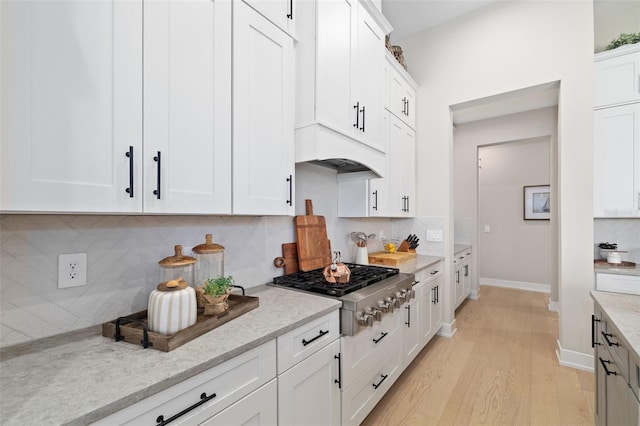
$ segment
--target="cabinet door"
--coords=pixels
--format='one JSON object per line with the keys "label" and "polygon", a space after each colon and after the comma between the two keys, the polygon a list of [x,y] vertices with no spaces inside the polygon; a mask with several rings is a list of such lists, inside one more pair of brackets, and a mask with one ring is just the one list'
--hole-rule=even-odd
{"label": "cabinet door", "polygon": [[214,2],[207,0],[180,1],[176,0],[156,0],[144,3],[144,139],[145,159],[144,211],[156,213],[231,213],[231,2]]}
{"label": "cabinet door", "polygon": [[413,299],[401,306],[403,318],[403,364],[405,369],[409,365],[420,351],[422,347],[420,344],[419,318],[419,314],[421,307],[419,303],[420,301],[420,297]]}
{"label": "cabinet door", "polygon": [[340,340],[335,341],[285,372],[278,377],[278,402],[279,424],[286,425],[340,425],[340,393],[339,372]]}
{"label": "cabinet door", "polygon": [[387,67],[388,73],[387,77],[388,97],[386,105],[387,109],[411,128],[415,130],[415,102],[416,92],[409,85],[401,75],[399,71],[395,69],[393,64],[389,64],[390,61],[395,61],[395,58],[389,58],[387,55]]}
{"label": "cabinet door", "polygon": [[244,1],[284,31],[293,36],[295,36],[296,11],[297,1],[291,0],[242,0]]}
{"label": "cabinet door", "polygon": [[[28,1],[6,1],[0,4],[3,23],[1,31],[2,71],[2,167],[1,210],[12,211],[91,212],[138,212],[142,210],[141,192],[142,126],[142,1]],[[126,155],[130,150],[134,153],[132,163]],[[134,185],[127,194],[131,181]]]}
{"label": "cabinet door", "polygon": [[233,62],[233,212],[239,214],[293,214],[294,156],[293,125],[293,40],[287,35],[243,2],[234,2],[234,28],[233,47],[235,52]]}
{"label": "cabinet door", "polygon": [[[398,148],[398,155],[399,159],[397,163],[398,168],[396,171],[400,177],[400,185],[401,191],[406,198],[404,202],[404,211],[402,211],[402,216],[407,217],[414,217],[416,205],[416,185],[415,180],[416,168],[415,161],[416,157],[415,152],[415,132],[405,124],[403,123],[401,136],[400,140],[401,144]],[[393,143],[390,139],[389,143]]]}
{"label": "cabinet door", "polygon": [[254,426],[269,426],[277,424],[278,419],[277,406],[277,382],[275,378],[272,381],[250,394],[201,424],[203,426],[224,426],[231,425]]}
{"label": "cabinet door", "polygon": [[635,217],[640,216],[640,103],[597,110],[594,117],[594,217],[622,217],[626,216]]}
{"label": "cabinet door", "polygon": [[428,282],[425,285],[421,287],[418,293],[419,301],[419,335],[420,333],[421,346],[424,347],[432,336],[432,310],[435,303],[435,298],[436,296],[432,286]]}
{"label": "cabinet door", "polygon": [[384,150],[384,144],[383,135],[384,131],[382,118],[384,110],[383,98],[384,92],[384,35],[365,9],[361,5],[358,9],[357,20],[355,27],[356,31],[354,35],[357,44],[352,57],[356,59],[356,71],[353,75],[352,86],[355,90],[353,101],[359,103],[360,109],[357,138],[374,148]]}
{"label": "cabinet door", "polygon": [[442,307],[441,296],[442,284],[444,280],[442,276],[439,276],[432,284],[432,294],[431,315],[431,334],[429,338],[433,337],[439,330],[442,324]]}
{"label": "cabinet door", "polygon": [[316,2],[317,48],[317,55],[316,120],[346,135],[353,135],[355,130],[357,111],[352,103],[351,79],[354,65],[352,61],[352,27],[357,9],[357,0],[330,0]]}
{"label": "cabinet door", "polygon": [[389,128],[388,137],[388,175],[384,178],[388,180],[388,210],[387,215],[395,217],[410,217],[415,216],[415,132],[398,118],[392,114],[388,114],[388,123]]}
{"label": "cabinet door", "polygon": [[594,67],[594,79],[595,83],[594,88],[594,99],[596,107],[640,100],[640,52],[637,52],[608,59],[595,62]]}

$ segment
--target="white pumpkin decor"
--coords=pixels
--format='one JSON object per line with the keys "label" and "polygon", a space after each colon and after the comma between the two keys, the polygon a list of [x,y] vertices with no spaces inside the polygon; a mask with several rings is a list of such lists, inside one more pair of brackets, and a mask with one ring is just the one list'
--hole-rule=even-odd
{"label": "white pumpkin decor", "polygon": [[[148,309],[148,325],[150,330],[165,335],[170,335],[195,324],[197,319],[197,307],[196,296],[194,288],[187,285],[186,281],[173,280],[168,282],[160,284],[156,290],[153,290],[149,298]],[[176,285],[171,281],[175,281],[179,284]]]}

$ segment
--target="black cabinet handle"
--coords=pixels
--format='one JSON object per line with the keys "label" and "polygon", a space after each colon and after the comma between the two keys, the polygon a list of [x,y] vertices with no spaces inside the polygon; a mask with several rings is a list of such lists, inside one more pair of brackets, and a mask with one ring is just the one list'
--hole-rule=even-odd
{"label": "black cabinet handle", "polygon": [[320,330],[318,335],[310,340],[308,341],[304,339],[302,341],[303,346],[305,346],[311,343],[325,335],[329,333],[329,330],[325,331]]}
{"label": "black cabinet handle", "polygon": [[594,316],[596,315],[592,315],[591,331],[591,335],[592,339],[591,346],[593,348],[597,345],[601,345],[601,343],[597,342],[596,341],[596,336],[595,327],[596,329],[595,323],[598,322],[602,321]]}
{"label": "black cabinet handle", "polygon": [[377,190],[372,192],[374,196],[375,202],[372,208],[372,209],[377,211],[378,209],[378,192]]}
{"label": "black cabinet handle", "polygon": [[438,273],[439,271],[440,270],[435,270],[429,273],[432,275],[434,275]]}
{"label": "black cabinet handle", "polygon": [[409,116],[409,99],[407,99],[406,104],[406,115]]}
{"label": "black cabinet handle", "polygon": [[191,406],[171,417],[165,421],[163,415],[158,416],[156,420],[157,423],[156,426],[162,426],[168,424],[203,404],[216,397],[216,394],[214,393],[208,397],[204,391],[200,396],[200,401],[199,401]]}
{"label": "black cabinet handle", "polygon": [[286,180],[289,184],[289,199],[285,202],[288,204],[291,206],[292,206],[292,185],[293,179],[291,173],[288,178]]}
{"label": "black cabinet handle", "polygon": [[469,275],[468,272],[468,265],[465,265],[464,268],[464,277],[467,277]]}
{"label": "black cabinet handle", "polygon": [[333,358],[338,360],[338,379],[335,379],[334,382],[338,384],[339,389],[341,389],[341,384],[342,380],[341,373],[341,355],[339,352],[336,356],[335,354]]}
{"label": "black cabinet handle", "polygon": [[458,284],[460,283],[459,274],[460,271],[456,271],[456,283]]}
{"label": "black cabinet handle", "polygon": [[289,13],[286,15],[288,19],[294,20],[293,19],[293,0],[290,0],[289,3]]}
{"label": "black cabinet handle", "polygon": [[406,212],[409,212],[410,210],[410,205],[409,200],[410,202],[410,197],[408,196],[406,196]]}
{"label": "black cabinet handle", "polygon": [[157,186],[153,193],[156,197],[157,199],[161,199],[161,153],[162,152],[158,151],[156,156],[152,159],[157,163]]}
{"label": "black cabinet handle", "polygon": [[434,287],[430,290],[432,291],[432,304],[436,305],[436,287]]}
{"label": "black cabinet handle", "polygon": [[133,146],[129,146],[129,151],[125,153],[125,156],[129,158],[129,186],[130,187],[126,188],[126,192],[128,193],[130,198],[134,198],[134,175],[133,177],[134,169],[133,171],[134,165],[134,159]]}
{"label": "black cabinet handle", "polygon": [[609,339],[609,337],[613,337],[613,334],[609,333],[601,332],[605,340],[609,346],[620,346],[619,343],[615,342],[611,342]]}
{"label": "black cabinet handle", "polygon": [[411,310],[411,305],[407,305],[406,307],[405,305],[405,309],[407,309],[407,314],[408,312],[407,318],[407,322],[404,323],[410,328],[410,324]]}
{"label": "black cabinet handle", "polygon": [[356,111],[356,121],[354,125],[353,125],[354,127],[359,129],[359,116],[360,112],[359,103],[358,101],[355,106],[354,104],[354,108]]}
{"label": "black cabinet handle", "polygon": [[362,127],[360,127],[360,130],[364,132],[365,130],[365,107],[364,105],[360,111],[362,114]]}
{"label": "black cabinet handle", "polygon": [[377,339],[374,338],[373,341],[375,344],[379,343],[382,339],[388,335],[388,332],[382,332],[381,337]]}
{"label": "black cabinet handle", "polygon": [[405,96],[402,100],[402,113],[406,115],[406,98]]}
{"label": "black cabinet handle", "polygon": [[607,375],[618,375],[617,372],[608,370],[606,363],[607,364],[611,364],[611,361],[609,360],[605,360],[601,357],[599,357],[599,359]]}
{"label": "black cabinet handle", "polygon": [[387,379],[388,375],[381,375],[382,379],[376,384],[373,384],[374,389],[376,389]]}

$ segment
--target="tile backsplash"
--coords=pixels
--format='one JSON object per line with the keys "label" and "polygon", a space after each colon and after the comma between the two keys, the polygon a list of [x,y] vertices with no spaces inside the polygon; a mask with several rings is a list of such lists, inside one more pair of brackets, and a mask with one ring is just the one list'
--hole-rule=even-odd
{"label": "tile backsplash", "polygon": [[628,253],[622,253],[620,257],[624,260],[640,263],[640,219],[633,218],[627,219],[594,219],[594,256],[597,255],[597,245],[603,242],[618,243],[618,249],[628,251]]}
{"label": "tile backsplash", "polygon": [[[146,309],[148,296],[158,283],[160,275],[158,260],[173,254],[173,245],[182,244],[185,254],[190,254],[192,247],[203,242],[206,233],[211,233],[215,242],[225,247],[225,274],[232,275],[238,284],[249,288],[269,282],[283,271],[273,266],[273,259],[281,254],[281,243],[296,241],[292,217],[93,215],[10,215],[0,215],[0,348],[99,324],[117,317]],[[419,253],[441,255],[441,243],[426,243],[426,228],[442,227],[442,218],[426,218],[393,220],[381,218],[347,219],[337,218],[336,171],[309,164],[301,164],[296,167],[296,214],[304,214],[304,200],[311,198],[314,203],[314,214],[326,216],[328,234],[333,249],[341,251],[343,260],[352,261],[355,255],[355,246],[348,236],[351,231],[359,231],[403,238],[410,233],[416,233],[421,240]],[[58,254],[87,252],[88,270],[86,286],[62,289],[57,288]],[[370,245],[370,251],[383,250],[377,237]]]}

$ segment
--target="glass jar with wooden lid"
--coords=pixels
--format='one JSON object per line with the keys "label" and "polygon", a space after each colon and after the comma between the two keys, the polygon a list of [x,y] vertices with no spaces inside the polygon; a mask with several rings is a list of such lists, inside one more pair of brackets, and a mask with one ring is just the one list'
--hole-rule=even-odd
{"label": "glass jar with wooden lid", "polygon": [[188,256],[183,254],[181,245],[174,245],[174,255],[165,258],[159,261],[161,278],[160,276],[161,282],[166,282],[172,280],[178,280],[180,277],[190,285],[195,287],[194,276],[194,271],[196,260],[194,257]]}
{"label": "glass jar with wooden lid", "polygon": [[196,286],[201,286],[210,278],[214,279],[215,278],[224,276],[224,247],[218,244],[213,243],[212,234],[206,234],[205,239],[205,243],[196,246],[192,248],[193,254],[197,261],[195,268],[195,280]]}

